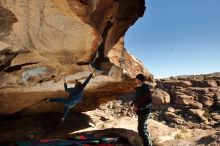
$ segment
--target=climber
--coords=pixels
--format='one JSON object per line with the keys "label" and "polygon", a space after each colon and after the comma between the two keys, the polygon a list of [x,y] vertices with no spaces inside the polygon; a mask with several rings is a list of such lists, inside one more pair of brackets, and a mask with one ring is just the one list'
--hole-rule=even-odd
{"label": "climber", "polygon": [[152,146],[152,145],[149,133],[147,127],[146,123],[150,115],[152,106],[152,101],[150,89],[148,84],[145,84],[146,78],[143,74],[139,74],[135,76],[136,89],[135,98],[134,102],[132,102],[131,106],[133,106],[133,111],[136,112],[136,113],[138,117],[138,132],[141,137],[143,141],[143,145],[146,146]]}
{"label": "climber", "polygon": [[93,75],[93,71],[92,73],[90,73],[89,77],[83,82],[85,83],[82,83],[77,80],[76,79],[75,83],[76,81],[75,86],[74,88],[69,88],[68,89],[66,80],[64,77],[64,85],[65,91],[69,92],[69,97],[67,98],[51,98],[53,99],[46,98],[46,102],[56,102],[63,103],[65,105],[63,117],[62,116],[61,122],[65,122],[64,121],[67,115],[70,108],[74,107],[77,103],[81,102],[83,97],[83,93],[84,89],[89,82]]}

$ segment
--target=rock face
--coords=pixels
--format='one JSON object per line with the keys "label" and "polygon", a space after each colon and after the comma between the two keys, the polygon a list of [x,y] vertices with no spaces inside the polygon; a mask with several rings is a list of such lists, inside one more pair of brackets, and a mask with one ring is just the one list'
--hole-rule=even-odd
{"label": "rock face", "polygon": [[178,95],[177,94],[176,100],[174,102],[175,104],[180,105],[189,105],[189,103],[192,103],[194,99],[193,97],[188,95],[182,94]]}
{"label": "rock face", "polygon": [[0,115],[6,115],[15,113],[26,109],[27,113],[58,111],[63,108],[58,105],[46,105],[39,103],[44,97],[68,96],[63,91],[63,82],[60,80],[65,76],[71,84],[73,80],[78,79],[83,81],[88,75],[90,71],[87,64],[91,61],[96,68],[103,70],[96,75],[86,93],[85,101],[78,110],[96,107],[96,100],[100,97],[105,97],[109,99],[114,95],[132,90],[133,85],[128,79],[136,74],[140,72],[151,78],[152,77],[139,61],[129,54],[124,47],[123,37],[129,26],[133,25],[136,20],[144,14],[145,8],[145,0],[139,0],[63,0],[62,2],[57,0],[38,0],[34,1],[28,0],[23,1],[0,1],[0,78],[1,82],[0,87]]}
{"label": "rock face", "polygon": [[[178,120],[184,120],[183,124],[185,123],[186,126],[192,125],[191,123],[196,123],[201,124],[199,123],[204,123],[205,127],[218,125],[219,121],[219,117],[218,114],[220,110],[220,86],[218,86],[217,81],[219,81],[220,77],[213,74],[208,75],[204,75],[181,77],[174,77],[166,79],[158,80],[156,87],[167,92],[170,96],[170,103],[169,107],[173,107],[175,112],[171,113],[168,107],[164,113],[164,119],[170,123],[181,124]],[[186,123],[190,121],[192,122],[188,124]]]}
{"label": "rock face", "polygon": [[152,95],[153,104],[155,105],[168,104],[170,103],[170,95],[166,92],[160,89],[155,89],[157,90],[153,90]]}

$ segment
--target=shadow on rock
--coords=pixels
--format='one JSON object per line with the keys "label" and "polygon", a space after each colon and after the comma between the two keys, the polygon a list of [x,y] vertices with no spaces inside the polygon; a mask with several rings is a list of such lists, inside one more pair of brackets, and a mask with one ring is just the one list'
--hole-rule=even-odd
{"label": "shadow on rock", "polygon": [[220,132],[218,133],[214,134],[216,135],[211,135],[203,137],[197,141],[198,146],[199,145],[201,144],[210,145],[218,145],[220,141]]}
{"label": "shadow on rock", "polygon": [[1,133],[0,134],[0,144],[6,144],[21,141],[33,140],[46,139],[66,138],[71,132],[83,129],[90,127],[88,123],[92,120],[87,115],[80,113],[71,113],[64,123],[60,123],[60,120],[62,115],[59,113],[53,113],[51,114],[47,114],[30,116],[26,116],[20,117],[14,116],[0,117],[1,121],[0,122],[1,127],[0,128]]}

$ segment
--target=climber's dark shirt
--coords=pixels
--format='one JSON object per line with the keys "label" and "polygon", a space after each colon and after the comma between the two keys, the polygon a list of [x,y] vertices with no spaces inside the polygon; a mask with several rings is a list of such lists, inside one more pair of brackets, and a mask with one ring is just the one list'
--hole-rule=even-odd
{"label": "climber's dark shirt", "polygon": [[143,84],[142,86],[136,88],[136,92],[135,97],[134,106],[138,108],[138,109],[145,108],[151,104],[152,104],[152,102],[151,93],[148,85],[147,84]]}

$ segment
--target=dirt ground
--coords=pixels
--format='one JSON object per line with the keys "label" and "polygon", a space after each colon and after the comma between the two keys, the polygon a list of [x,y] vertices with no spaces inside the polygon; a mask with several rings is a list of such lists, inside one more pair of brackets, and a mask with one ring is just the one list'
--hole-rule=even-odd
{"label": "dirt ground", "polygon": [[[13,145],[14,142],[23,141],[45,139],[65,139],[74,135],[81,133],[92,133],[97,131],[102,130],[102,133],[111,131],[114,129],[116,133],[120,129],[128,130],[132,131],[132,136],[128,131],[123,133],[130,143],[136,143],[135,146],[141,145],[141,141],[138,136],[137,129],[137,119],[135,116],[131,117],[113,117],[105,114],[105,112],[99,110],[95,110],[84,113],[80,113],[72,112],[63,124],[60,124],[61,113],[56,113],[40,115],[21,117],[1,117],[0,124],[0,145],[4,145],[6,144]],[[220,129],[210,129],[206,130],[198,129],[186,129],[182,128],[180,129],[168,127],[166,124],[150,119],[148,122],[149,128],[154,145],[163,146],[182,146],[207,145],[214,140],[211,136],[215,134]]]}

